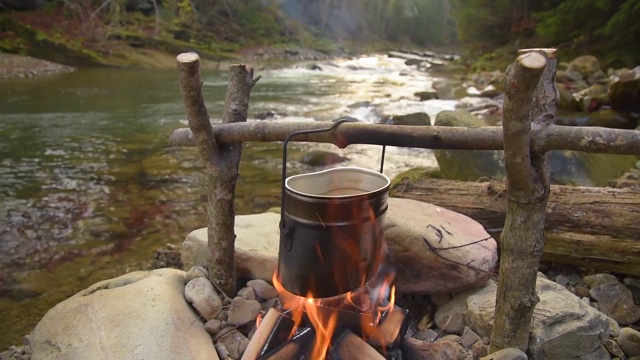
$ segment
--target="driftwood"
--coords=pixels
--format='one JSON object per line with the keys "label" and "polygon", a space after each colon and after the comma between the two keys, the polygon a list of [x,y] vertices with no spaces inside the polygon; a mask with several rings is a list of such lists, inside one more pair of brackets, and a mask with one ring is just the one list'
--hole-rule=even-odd
{"label": "driftwood", "polygon": [[[545,225],[545,244],[542,260],[546,261],[631,275],[640,276],[640,204],[640,190],[568,186],[552,185],[546,210]],[[434,204],[467,215],[482,224],[492,236],[498,239],[504,225],[507,206],[507,193],[506,184],[501,182],[490,182],[480,183],[434,179],[415,180],[408,177],[398,179],[391,191],[392,196],[417,200]]]}
{"label": "driftwood", "polygon": [[[235,294],[236,281],[235,270],[235,234],[234,230],[235,218],[234,197],[243,143],[222,143],[217,141],[211,127],[203,96],[198,54],[193,53],[178,54],[177,61],[181,91],[194,141],[206,165],[209,181],[207,212],[208,212],[208,244],[209,254],[207,264],[210,276],[225,294]],[[253,79],[253,68],[243,65],[233,65],[230,67],[229,82],[223,112],[223,123],[229,124],[246,121],[251,90],[260,77]]]}

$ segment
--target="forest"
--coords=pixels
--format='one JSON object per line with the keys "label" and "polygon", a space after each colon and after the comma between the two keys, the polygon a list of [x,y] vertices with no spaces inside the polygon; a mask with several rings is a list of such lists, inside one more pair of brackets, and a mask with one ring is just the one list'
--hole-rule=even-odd
{"label": "forest", "polygon": [[113,51],[114,43],[123,40],[132,46],[155,47],[171,52],[187,44],[213,57],[222,57],[238,49],[260,45],[281,45],[306,47],[328,52],[353,48],[356,44],[378,47],[455,47],[480,62],[494,59],[505,52],[510,60],[514,49],[526,47],[558,47],[561,53],[570,56],[588,53],[601,57],[606,66],[636,66],[640,59],[640,51],[637,46],[628,46],[638,42],[640,33],[640,0],[0,0],[0,51],[36,55],[42,42],[85,52],[89,58]]}

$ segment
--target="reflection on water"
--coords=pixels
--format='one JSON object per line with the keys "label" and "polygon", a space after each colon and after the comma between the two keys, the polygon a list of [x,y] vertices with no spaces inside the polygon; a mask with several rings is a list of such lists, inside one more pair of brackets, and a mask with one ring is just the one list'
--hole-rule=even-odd
{"label": "reflection on water", "polygon": [[[173,129],[186,126],[176,71],[104,69],[82,69],[73,73],[36,79],[0,80],[0,317],[5,325],[0,332],[0,349],[19,341],[50,307],[94,282],[145,267],[154,250],[168,243],[179,244],[189,231],[205,225],[204,204],[205,200],[203,167],[194,148],[166,148],[167,139]],[[409,70],[400,60],[372,57],[320,64],[322,71],[297,68],[257,72],[263,76],[252,94],[250,119],[270,111],[273,121],[301,121],[328,120],[347,115],[364,121],[375,122],[387,115],[423,110],[433,116],[439,111],[454,106],[451,102],[416,102],[412,93],[429,88],[431,81],[426,75]],[[244,147],[237,192],[237,212],[243,214],[263,211],[279,204],[280,166],[280,144],[248,143]],[[226,74],[205,71],[203,75],[205,96],[213,120],[219,122],[226,85]],[[389,171],[398,171],[418,157],[423,165],[434,165],[432,154],[424,150],[390,149]],[[367,150],[353,148],[352,159],[366,159],[372,157]],[[306,150],[307,145],[292,145],[292,159]],[[291,164],[292,172],[304,170],[299,164]]]}

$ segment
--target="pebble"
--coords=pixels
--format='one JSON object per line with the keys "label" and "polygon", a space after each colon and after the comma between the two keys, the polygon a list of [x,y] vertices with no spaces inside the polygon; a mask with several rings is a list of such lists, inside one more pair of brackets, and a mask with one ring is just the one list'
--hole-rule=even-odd
{"label": "pebble", "polygon": [[472,330],[468,327],[465,327],[463,331],[462,340],[462,345],[468,350],[477,342],[482,342],[482,340],[479,335],[478,335]]}
{"label": "pebble", "polygon": [[232,326],[236,326],[248,323],[255,320],[261,310],[261,304],[256,300],[248,300],[241,297],[236,297],[231,301],[231,305],[228,311],[228,316],[227,320],[228,324]]}
{"label": "pebble", "polygon": [[238,291],[237,296],[241,297],[247,300],[256,300],[255,291],[250,287],[244,287]]}
{"label": "pebble", "polygon": [[515,348],[506,348],[493,353],[487,356],[480,358],[480,360],[527,360],[528,358],[526,354],[520,350]]}
{"label": "pebble", "polygon": [[203,277],[208,278],[208,270],[202,266],[197,265],[199,266],[194,266],[189,269],[189,270],[186,274],[184,280],[185,284],[186,284],[195,278],[199,277]]}
{"label": "pebble", "polygon": [[588,275],[583,278],[584,282],[592,289],[604,284],[613,283],[619,282],[615,276],[609,274],[605,274],[601,273],[601,274]]}
{"label": "pebble", "polygon": [[204,325],[205,330],[209,333],[213,335],[215,335],[219,333],[222,327],[222,321],[221,321],[217,319],[212,319],[207,321]]}
{"label": "pebble", "polygon": [[629,327],[625,327],[620,330],[620,334],[618,340],[618,344],[624,353],[629,357],[640,356],[640,332],[634,329]]}
{"label": "pebble", "polygon": [[625,360],[626,358],[625,354],[624,353],[621,349],[619,345],[613,340],[611,339],[607,339],[606,343],[605,341],[605,346],[609,352],[611,354],[621,359],[621,360]]}
{"label": "pebble", "polygon": [[278,297],[278,293],[276,289],[265,281],[260,279],[252,280],[248,281],[246,286],[252,287],[254,291],[257,299],[263,301]]}
{"label": "pebble", "polygon": [[198,277],[191,280],[185,287],[185,297],[188,302],[191,303],[205,321],[215,318],[222,312],[222,302],[215,290],[212,283],[206,277]]}

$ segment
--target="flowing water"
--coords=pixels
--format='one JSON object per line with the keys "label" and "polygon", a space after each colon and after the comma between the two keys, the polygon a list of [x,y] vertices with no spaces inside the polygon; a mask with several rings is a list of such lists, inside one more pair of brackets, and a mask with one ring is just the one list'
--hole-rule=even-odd
{"label": "flowing water", "polygon": [[[172,130],[187,126],[175,71],[103,69],[81,69],[73,73],[33,79],[0,80],[0,320],[0,350],[18,342],[52,306],[95,282],[149,266],[154,251],[168,243],[179,244],[192,229],[206,226],[203,167],[194,148],[168,148],[167,140]],[[319,64],[323,71],[309,70],[304,66],[256,72],[263,76],[252,92],[250,122],[270,111],[270,121],[327,121],[342,116],[351,116],[365,122],[377,122],[387,115],[424,111],[434,117],[440,110],[453,108],[454,101],[417,102],[413,97],[414,92],[428,89],[434,79],[408,67],[400,60],[383,57],[364,57]],[[245,143],[237,192],[237,214],[257,213],[279,204],[281,157],[281,145],[276,143]],[[373,146],[351,146],[343,151],[328,145],[292,144],[288,163],[294,173],[317,170],[298,162],[309,149],[328,149],[348,158],[347,164],[378,169],[380,148]],[[437,166],[430,150],[392,148],[387,151],[385,173],[391,177],[410,166]],[[212,118],[219,122],[226,87],[227,73],[203,71],[204,91]]]}

